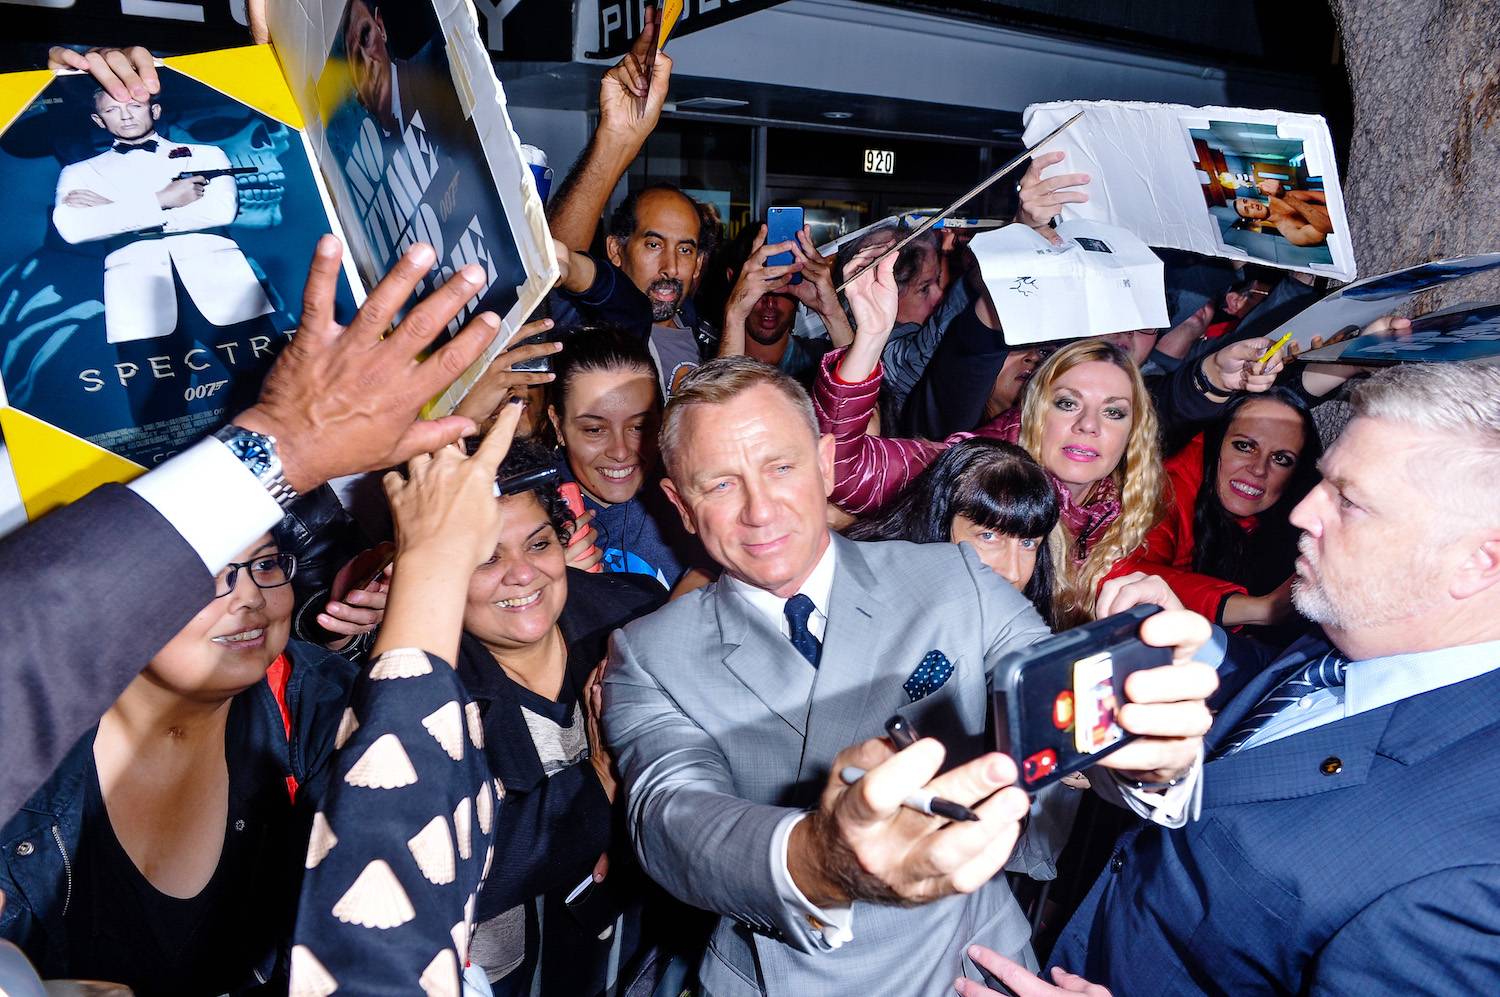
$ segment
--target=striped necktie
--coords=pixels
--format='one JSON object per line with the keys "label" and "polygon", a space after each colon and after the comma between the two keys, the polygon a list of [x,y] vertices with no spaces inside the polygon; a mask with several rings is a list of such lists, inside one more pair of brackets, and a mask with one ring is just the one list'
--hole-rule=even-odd
{"label": "striped necktie", "polygon": [[1257,732],[1284,709],[1307,695],[1319,690],[1343,686],[1349,662],[1335,649],[1330,649],[1326,654],[1291,675],[1267,695],[1215,751],[1214,758],[1224,757],[1237,751]]}

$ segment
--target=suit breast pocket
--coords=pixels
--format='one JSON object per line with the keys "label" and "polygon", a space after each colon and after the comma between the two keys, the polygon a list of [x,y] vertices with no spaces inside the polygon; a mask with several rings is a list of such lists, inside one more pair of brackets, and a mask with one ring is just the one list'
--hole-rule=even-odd
{"label": "suit breast pocket", "polygon": [[1293,951],[1303,901],[1255,864],[1227,827],[1217,819],[1208,820],[1190,850],[1197,861],[1204,906],[1203,915],[1188,941],[1194,980],[1210,992],[1231,994],[1295,988],[1302,972],[1302,961]]}
{"label": "suit breast pocket", "polygon": [[935,737],[943,741],[948,750],[948,765],[955,765],[984,753],[987,749],[985,741],[986,725],[985,688],[981,672],[962,657],[954,657],[949,663],[952,671],[941,684],[914,701],[906,691],[902,692],[899,713],[908,719],[919,735]]}

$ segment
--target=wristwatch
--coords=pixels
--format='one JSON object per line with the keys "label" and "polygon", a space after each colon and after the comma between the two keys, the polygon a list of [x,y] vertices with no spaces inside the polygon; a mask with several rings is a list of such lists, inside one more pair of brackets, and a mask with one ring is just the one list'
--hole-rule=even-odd
{"label": "wristwatch", "polygon": [[234,456],[252,473],[278,505],[285,510],[298,496],[286,481],[274,437],[249,430],[230,423],[214,433],[214,437],[225,445]]}

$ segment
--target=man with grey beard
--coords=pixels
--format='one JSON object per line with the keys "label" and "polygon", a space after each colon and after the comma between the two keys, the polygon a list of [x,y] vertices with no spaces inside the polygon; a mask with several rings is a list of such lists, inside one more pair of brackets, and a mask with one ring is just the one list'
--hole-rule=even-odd
{"label": "man with grey beard", "polygon": [[[1122,993],[1494,994],[1500,984],[1500,779],[1500,584],[1500,367],[1425,363],[1395,368],[1372,377],[1352,394],[1353,419],[1319,465],[1325,478],[1291,514],[1303,534],[1292,596],[1299,611],[1324,628],[1269,662],[1233,647],[1221,673],[1220,710],[1208,738],[1201,820],[1178,829],[1149,825],[1126,837],[1054,949],[1051,962]],[[1100,993],[1064,972],[1053,987],[1001,960],[988,960],[1017,994]],[[987,992],[975,983],[958,987],[966,997]]]}
{"label": "man with grey beard", "polygon": [[696,203],[676,187],[659,183],[630,195],[612,215],[603,258],[570,250],[559,240],[554,241],[561,269],[559,285],[586,321],[619,325],[646,338],[658,371],[664,397],[670,397],[681,378],[717,351],[718,332],[697,314],[691,299],[706,257],[707,230]]}

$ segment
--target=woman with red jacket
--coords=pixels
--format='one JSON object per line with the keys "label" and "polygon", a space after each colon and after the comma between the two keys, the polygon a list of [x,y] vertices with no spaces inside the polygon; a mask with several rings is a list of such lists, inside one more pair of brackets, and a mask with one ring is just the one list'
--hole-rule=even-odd
{"label": "woman with red jacket", "polygon": [[1186,607],[1226,626],[1274,626],[1291,617],[1290,586],[1299,533],[1289,522],[1289,513],[1318,480],[1316,465],[1322,449],[1307,404],[1293,391],[1278,386],[1263,394],[1239,396],[1226,407],[1225,416],[1165,463],[1168,482],[1165,513],[1133,554],[1118,563],[1108,577],[1141,571],[1163,577]]}

